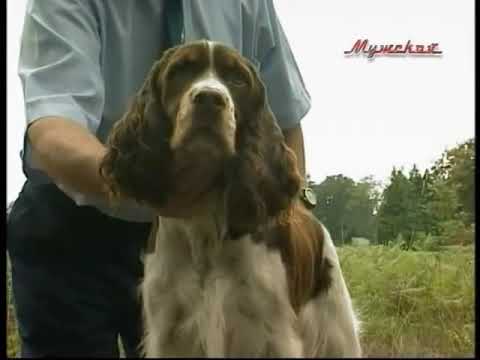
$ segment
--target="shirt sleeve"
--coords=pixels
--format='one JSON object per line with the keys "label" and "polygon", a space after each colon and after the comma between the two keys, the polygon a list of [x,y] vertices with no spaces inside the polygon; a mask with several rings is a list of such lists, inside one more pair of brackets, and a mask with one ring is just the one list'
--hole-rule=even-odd
{"label": "shirt sleeve", "polygon": [[[272,1],[267,1],[266,3],[271,35],[274,44],[260,60],[260,72],[267,88],[267,92],[270,105],[279,125],[283,129],[293,128],[298,125],[309,110],[311,106],[310,96],[306,88],[285,34],[276,13]],[[262,44],[262,38],[267,39],[271,36],[260,37],[257,46],[257,54],[265,50],[265,44]]]}
{"label": "shirt sleeve", "polygon": [[[21,42],[18,70],[24,94],[27,128],[33,122],[45,116],[59,116],[80,124],[94,134],[100,125],[104,103],[104,86],[101,71],[101,45],[98,20],[90,1],[82,0],[59,1],[55,0],[30,0],[27,5]],[[30,145],[25,135],[23,156],[24,168],[37,167],[31,162]]]}

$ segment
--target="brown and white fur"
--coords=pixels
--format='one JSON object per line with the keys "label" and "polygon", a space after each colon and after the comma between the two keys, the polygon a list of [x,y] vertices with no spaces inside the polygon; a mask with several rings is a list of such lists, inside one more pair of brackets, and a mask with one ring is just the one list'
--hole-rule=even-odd
{"label": "brown and white fur", "polygon": [[201,211],[188,218],[156,217],[152,233],[153,249],[145,257],[145,275],[141,286],[145,325],[144,352],[146,356],[217,357],[243,356],[276,357],[361,357],[358,323],[342,273],[336,251],[328,231],[297,200],[301,181],[293,153],[286,145],[282,134],[268,105],[264,87],[254,66],[234,50],[218,43],[200,41],[169,49],[154,66],[126,115],[117,123],[107,142],[108,152],[101,166],[101,172],[114,195],[131,197],[156,209],[176,201],[196,204]]}

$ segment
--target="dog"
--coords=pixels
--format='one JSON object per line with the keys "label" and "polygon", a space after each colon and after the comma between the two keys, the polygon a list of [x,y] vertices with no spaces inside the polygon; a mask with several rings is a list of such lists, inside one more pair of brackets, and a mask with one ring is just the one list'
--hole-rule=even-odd
{"label": "dog", "polygon": [[149,250],[145,257],[145,275],[140,287],[144,313],[145,336],[142,347],[145,357],[179,356],[184,357],[361,357],[358,320],[342,274],[338,257],[329,232],[299,201],[301,182],[294,153],[287,145],[268,103],[265,87],[255,66],[235,50],[222,44],[209,41],[196,41],[168,49],[153,66],[126,113],[114,127],[107,140],[107,152],[99,168],[112,196],[132,198],[157,210],[173,203],[194,204],[196,214],[186,217],[155,217]]}

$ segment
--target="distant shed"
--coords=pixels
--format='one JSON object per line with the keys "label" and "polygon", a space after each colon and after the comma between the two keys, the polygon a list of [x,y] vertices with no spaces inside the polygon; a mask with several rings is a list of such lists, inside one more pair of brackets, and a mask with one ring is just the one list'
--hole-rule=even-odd
{"label": "distant shed", "polygon": [[352,245],[355,246],[369,246],[370,244],[370,240],[365,238],[359,237],[352,237]]}

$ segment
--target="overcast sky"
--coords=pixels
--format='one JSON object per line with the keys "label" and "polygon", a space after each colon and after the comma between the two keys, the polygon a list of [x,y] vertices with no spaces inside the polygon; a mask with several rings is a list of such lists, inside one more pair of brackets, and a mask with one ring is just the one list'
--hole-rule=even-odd
{"label": "overcast sky", "polygon": [[[444,150],[474,136],[474,0],[432,0],[331,0],[325,1],[303,0],[274,0],[277,11],[312,99],[312,108],[303,121],[308,171],[316,182],[322,182],[326,176],[341,173],[356,180],[369,175],[380,181],[387,180],[393,166],[409,168],[415,163],[422,169],[431,165]],[[24,181],[19,154],[25,128],[23,97],[17,70],[19,44],[26,4],[26,0],[8,0],[7,17],[7,201],[15,199]],[[366,38],[373,44],[404,44],[408,40],[421,44],[439,43],[442,57],[381,57],[369,62],[365,57],[345,57],[344,51],[350,49],[355,41]]]}

